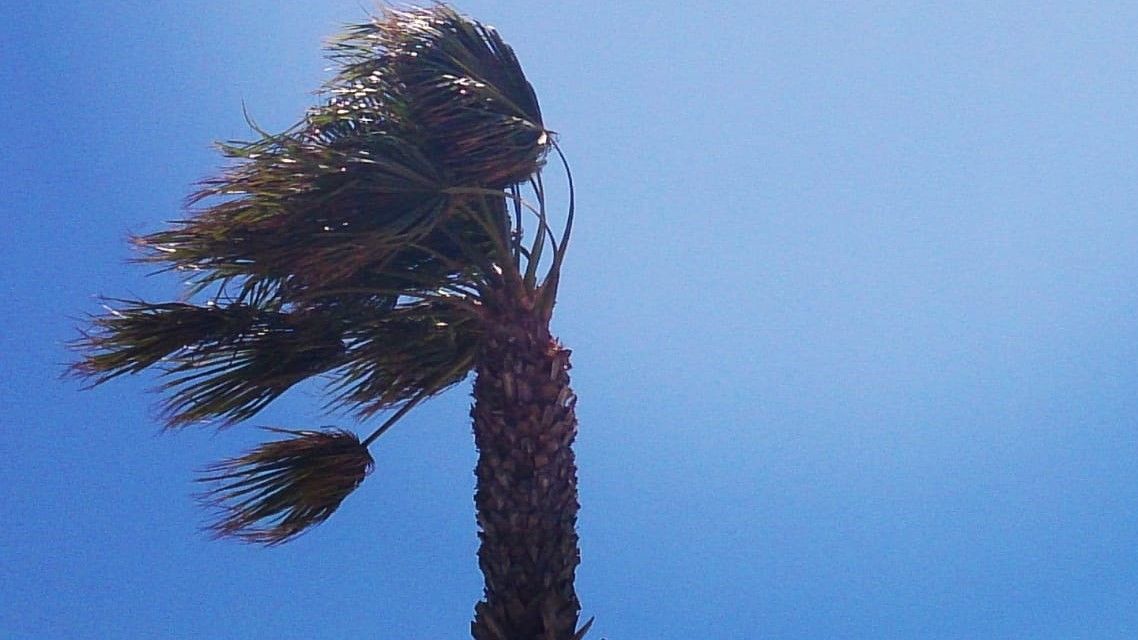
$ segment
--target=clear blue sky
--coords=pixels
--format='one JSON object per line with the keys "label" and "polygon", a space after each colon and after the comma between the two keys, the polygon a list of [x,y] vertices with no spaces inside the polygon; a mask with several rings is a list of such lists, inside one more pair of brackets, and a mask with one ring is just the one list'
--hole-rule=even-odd
{"label": "clear blue sky", "polygon": [[[1008,3],[497,2],[470,0],[458,8],[499,27],[516,49],[577,172],[580,216],[554,326],[573,352],[579,413],[583,557],[577,585],[598,640],[806,638],[1138,638],[1138,5],[1131,3]],[[376,472],[328,523],[290,545],[271,550],[209,540],[195,531],[203,516],[191,499],[194,469],[244,449],[260,437],[252,428],[159,434],[147,376],[85,392],[59,378],[78,317],[99,310],[96,294],[170,298],[178,286],[129,265],[125,237],[175,219],[192,184],[221,166],[210,141],[247,136],[241,104],[267,129],[284,128],[300,116],[326,72],[319,45],[343,24],[363,18],[366,1],[8,2],[0,10],[0,293],[4,299],[0,334],[0,637],[18,639],[195,638],[463,638],[480,590],[472,498],[474,458],[465,387],[429,404],[379,441]],[[254,424],[307,427],[351,422],[321,413],[314,389],[301,389],[266,411]]]}

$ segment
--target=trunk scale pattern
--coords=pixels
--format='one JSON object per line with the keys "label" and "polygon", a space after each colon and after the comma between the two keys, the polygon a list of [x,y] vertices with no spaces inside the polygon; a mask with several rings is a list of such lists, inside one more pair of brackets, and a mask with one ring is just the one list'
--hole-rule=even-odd
{"label": "trunk scale pattern", "polygon": [[578,508],[576,465],[571,446],[576,434],[575,397],[569,385],[569,352],[551,336],[547,321],[523,304],[501,306],[486,325],[488,333],[476,369],[472,415],[478,452],[475,500],[480,530],[479,564],[485,577],[484,600],[477,604],[472,629],[474,640],[570,640],[581,637],[586,629],[576,630],[580,605],[574,589],[574,574],[580,559],[576,523]]}

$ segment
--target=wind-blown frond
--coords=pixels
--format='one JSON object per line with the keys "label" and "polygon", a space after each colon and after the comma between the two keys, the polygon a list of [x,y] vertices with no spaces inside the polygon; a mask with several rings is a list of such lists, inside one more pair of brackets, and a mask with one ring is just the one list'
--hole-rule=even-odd
{"label": "wind-blown frond", "polygon": [[332,370],[343,362],[344,344],[337,334],[322,331],[317,327],[278,326],[264,328],[239,342],[187,355],[170,366],[167,373],[171,379],[160,387],[170,394],[164,405],[168,425],[174,427],[220,418],[225,426],[248,419],[296,384],[312,376]]}
{"label": "wind-blown frond", "polygon": [[446,304],[425,302],[395,310],[390,314],[373,318],[353,327],[346,357],[350,362],[339,370],[330,390],[336,395],[335,405],[354,408],[362,418],[412,399],[434,395],[463,380],[472,368],[482,338],[476,321]]}
{"label": "wind-blown frond", "polygon": [[208,528],[219,537],[235,537],[250,542],[273,545],[288,541],[327,519],[350,493],[356,489],[373,467],[373,458],[352,432],[338,430],[323,431],[271,429],[275,433],[287,434],[288,438],[262,444],[242,456],[222,461],[205,469],[200,481],[213,485],[200,499],[217,512],[217,519]]}
{"label": "wind-blown frond", "polygon": [[71,374],[92,380],[92,384],[99,384],[126,373],[137,373],[182,350],[197,346],[215,345],[237,339],[251,329],[260,313],[258,309],[240,303],[224,307],[213,305],[202,306],[184,303],[148,303],[137,300],[110,300],[106,302],[122,305],[118,308],[108,308],[107,315],[91,318],[94,331],[86,331],[81,338],[73,343],[73,347],[85,353],[85,357],[71,367]]}
{"label": "wind-blown frond", "polygon": [[85,358],[71,368],[74,374],[91,379],[95,385],[157,364],[169,379],[160,388],[171,393],[165,403],[167,426],[175,427],[219,417],[227,424],[247,419],[299,381],[343,364],[342,327],[335,317],[313,313],[284,313],[236,303],[227,306],[212,304],[199,306],[186,303],[153,304],[129,300],[126,305],[94,320],[97,331],[88,333],[74,345],[85,352]]}
{"label": "wind-blown frond", "polygon": [[[455,235],[474,239],[482,250],[497,258],[481,261],[500,264],[510,257],[500,252],[515,241],[506,220],[480,221],[469,218],[469,194],[459,196],[458,187],[475,187],[488,194],[525,181],[540,170],[551,141],[542,124],[537,100],[513,53],[493,29],[468,20],[445,6],[389,12],[373,21],[353,28],[330,48],[333,57],[344,66],[328,86],[329,102],[310,110],[304,121],[282,134],[263,133],[259,141],[222,144],[222,152],[237,164],[218,177],[206,181],[190,201],[191,206],[208,205],[189,220],[177,222],[172,229],[138,238],[145,260],[192,272],[199,285],[237,277],[307,288],[338,288],[361,272],[395,272],[408,262],[405,253]],[[467,270],[434,268],[428,274],[444,280],[473,275]]]}
{"label": "wind-blown frond", "polygon": [[[330,91],[350,98],[344,101],[365,111],[370,100],[351,100],[360,88],[362,98],[399,92],[406,106],[405,119],[422,134],[428,153],[462,183],[501,188],[524,181],[539,170],[549,143],[535,94],[514,53],[493,28],[471,21],[444,5],[426,9],[388,10],[373,22],[353,28],[332,46],[333,56],[346,65],[330,86]],[[366,90],[384,87],[369,94]]]}
{"label": "wind-blown frond", "polygon": [[434,168],[407,144],[392,135],[375,135],[351,149],[333,149],[319,142],[274,138],[222,148],[230,156],[243,162],[217,178],[207,181],[191,201],[194,205],[212,200],[212,205],[170,229],[137,239],[146,252],[144,261],[162,263],[191,272],[202,282],[244,277],[277,282],[295,278],[310,286],[332,287],[366,267],[373,269],[399,259],[400,253],[424,238],[447,219],[450,199],[444,192],[445,183],[433,173]]}

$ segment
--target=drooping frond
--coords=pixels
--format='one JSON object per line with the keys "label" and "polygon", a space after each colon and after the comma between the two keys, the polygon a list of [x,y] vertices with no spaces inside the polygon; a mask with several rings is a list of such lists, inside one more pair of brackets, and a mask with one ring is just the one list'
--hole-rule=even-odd
{"label": "drooping frond", "polygon": [[356,489],[373,467],[373,458],[353,433],[340,430],[323,431],[270,429],[290,437],[262,444],[243,455],[217,463],[205,469],[200,481],[210,484],[211,488],[201,496],[202,500],[216,511],[217,519],[208,527],[215,535],[275,546],[291,539],[330,517],[350,493]]}

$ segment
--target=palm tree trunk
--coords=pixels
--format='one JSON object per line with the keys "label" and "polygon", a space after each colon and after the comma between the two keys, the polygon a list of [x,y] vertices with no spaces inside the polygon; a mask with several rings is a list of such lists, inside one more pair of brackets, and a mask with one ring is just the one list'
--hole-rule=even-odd
{"label": "palm tree trunk", "polygon": [[569,351],[552,338],[546,320],[532,310],[532,304],[495,305],[485,325],[488,334],[475,372],[473,417],[475,440],[479,453],[475,499],[480,530],[479,562],[485,578],[484,600],[477,605],[471,631],[475,640],[567,640],[574,639],[580,605],[574,590],[575,569],[579,563],[578,537],[575,528],[578,508],[576,467],[571,445],[576,434],[575,396],[569,386]]}

